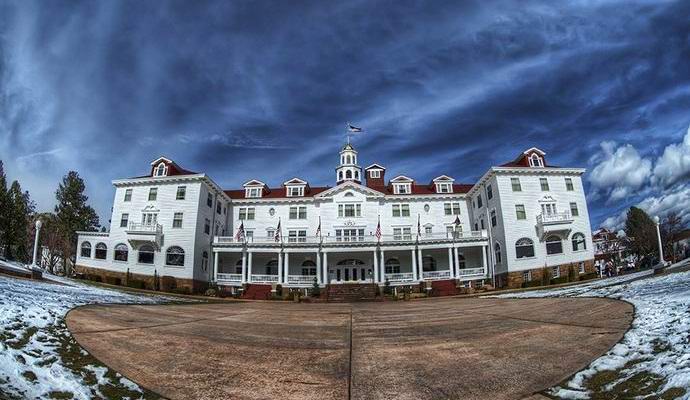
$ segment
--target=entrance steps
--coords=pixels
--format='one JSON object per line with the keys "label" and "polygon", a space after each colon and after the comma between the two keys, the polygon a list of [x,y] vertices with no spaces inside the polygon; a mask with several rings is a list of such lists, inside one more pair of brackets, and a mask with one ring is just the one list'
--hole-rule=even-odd
{"label": "entrance steps", "polygon": [[372,301],[376,300],[377,289],[377,285],[373,283],[363,283],[359,284],[331,284],[327,285],[327,302],[345,302],[368,301]]}
{"label": "entrance steps", "polygon": [[450,296],[458,294],[455,280],[435,280],[437,281],[432,281],[432,285],[431,296]]}
{"label": "entrance steps", "polygon": [[271,295],[272,286],[263,284],[248,284],[243,292],[241,296],[242,299],[265,300],[270,299]]}

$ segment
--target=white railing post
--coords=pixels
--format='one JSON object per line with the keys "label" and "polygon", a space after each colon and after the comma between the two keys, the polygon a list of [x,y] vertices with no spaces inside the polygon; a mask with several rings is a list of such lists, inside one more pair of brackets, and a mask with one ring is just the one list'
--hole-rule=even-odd
{"label": "white railing post", "polygon": [[383,249],[381,249],[381,255],[380,259],[381,269],[381,282],[385,283],[386,279],[385,264],[385,254]]}
{"label": "white railing post", "polygon": [[413,278],[416,282],[418,280],[417,277],[417,259],[415,249],[412,249],[411,251],[412,265],[412,270]]}
{"label": "white railing post", "polygon": [[213,277],[214,282],[217,282],[218,278],[219,260],[220,255],[219,252],[213,252],[214,256],[214,279]]}

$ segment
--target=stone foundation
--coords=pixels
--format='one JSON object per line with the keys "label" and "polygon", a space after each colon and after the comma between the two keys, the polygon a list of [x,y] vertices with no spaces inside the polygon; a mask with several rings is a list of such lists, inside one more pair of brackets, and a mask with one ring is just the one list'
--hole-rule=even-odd
{"label": "stone foundation", "polygon": [[[184,279],[161,275],[156,276],[157,282],[155,281],[154,276],[134,273],[130,273],[114,271],[80,265],[75,265],[75,272],[84,275],[85,279],[100,281],[100,282],[153,290],[173,292],[203,293],[209,286],[207,282],[190,279]],[[137,282],[142,282],[144,287],[138,287],[133,284]]]}
{"label": "stone foundation", "polygon": [[[525,270],[519,271],[503,273],[496,276],[497,285],[499,288],[510,289],[523,287],[524,280],[523,278]],[[574,267],[578,280],[583,275],[592,273],[596,273],[596,269],[594,265],[594,260],[585,260],[585,274],[579,274],[579,262],[570,263],[558,265],[561,278],[567,278],[564,280],[568,281],[570,275],[569,270]],[[542,282],[543,279],[544,267],[531,269],[531,282]],[[550,266],[546,269],[550,275],[554,266]],[[551,274],[549,278],[554,278]]]}

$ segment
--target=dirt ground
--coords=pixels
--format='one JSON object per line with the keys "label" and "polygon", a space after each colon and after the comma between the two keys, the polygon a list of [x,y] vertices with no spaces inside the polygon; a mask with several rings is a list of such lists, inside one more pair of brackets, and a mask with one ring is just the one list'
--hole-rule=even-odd
{"label": "dirt ground", "polygon": [[344,304],[302,304],[275,302],[249,302],[222,304],[131,306],[100,305],[77,308],[68,314],[67,324],[79,343],[101,361],[143,386],[171,399],[514,399],[528,397],[560,382],[605,352],[622,337],[632,321],[633,307],[627,303],[606,299],[474,299],[442,298],[422,301]]}

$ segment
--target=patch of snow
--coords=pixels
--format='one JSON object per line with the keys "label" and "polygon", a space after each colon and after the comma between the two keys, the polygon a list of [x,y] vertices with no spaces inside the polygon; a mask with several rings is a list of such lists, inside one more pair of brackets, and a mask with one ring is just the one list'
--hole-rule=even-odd
{"label": "patch of snow", "polygon": [[123,387],[143,397],[143,391],[134,383],[123,378],[113,379],[106,375],[108,369],[101,365],[72,366],[63,353],[67,347],[80,357],[87,357],[88,353],[84,352],[73,340],[64,323],[64,317],[70,309],[81,305],[103,303],[125,303],[148,304],[160,303],[172,300],[161,296],[133,295],[117,291],[93,287],[63,278],[58,278],[66,284],[53,284],[45,282],[10,278],[0,276],[0,395],[29,399],[49,398],[49,393],[55,391],[69,392],[77,399],[89,399],[102,396],[99,386],[108,384],[117,387]]}

